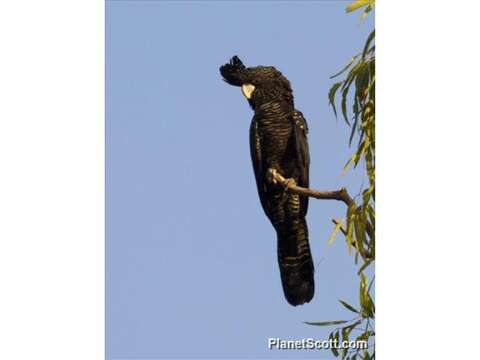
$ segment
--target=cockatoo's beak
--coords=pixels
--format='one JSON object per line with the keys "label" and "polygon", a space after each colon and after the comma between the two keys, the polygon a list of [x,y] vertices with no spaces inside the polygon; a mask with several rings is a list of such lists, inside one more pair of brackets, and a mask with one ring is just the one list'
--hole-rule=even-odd
{"label": "cockatoo's beak", "polygon": [[247,99],[251,99],[254,89],[255,91],[255,86],[251,84],[243,84],[241,88],[243,94]]}

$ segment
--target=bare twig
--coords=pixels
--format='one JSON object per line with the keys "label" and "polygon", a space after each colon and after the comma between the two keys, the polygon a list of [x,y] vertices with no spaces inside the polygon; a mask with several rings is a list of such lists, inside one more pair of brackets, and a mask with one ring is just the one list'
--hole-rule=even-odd
{"label": "bare twig", "polygon": [[304,188],[297,185],[293,179],[286,179],[274,169],[268,169],[270,180],[274,183],[278,183],[289,191],[296,194],[311,197],[318,199],[332,200],[336,200],[344,202],[348,206],[355,206],[355,202],[353,200],[350,196],[345,188],[341,188],[340,190],[330,191],[320,191],[308,188]]}

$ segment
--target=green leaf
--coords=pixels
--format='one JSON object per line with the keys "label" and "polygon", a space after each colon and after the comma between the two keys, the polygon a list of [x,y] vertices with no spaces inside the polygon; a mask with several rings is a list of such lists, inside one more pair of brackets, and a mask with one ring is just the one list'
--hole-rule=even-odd
{"label": "green leaf", "polygon": [[343,170],[342,171],[342,176],[346,173],[353,163],[356,163],[357,154],[354,154],[348,161],[344,166]]}
{"label": "green leaf", "polygon": [[371,206],[369,205],[367,209],[368,209],[368,213],[370,220],[373,226],[375,223],[375,209]]}
{"label": "green leaf", "polygon": [[374,318],[375,308],[375,306],[371,297],[369,293],[368,281],[366,277],[363,272],[361,273],[360,274],[360,292],[359,294],[361,307],[362,309],[362,315],[363,317],[367,317]]}
{"label": "green leaf", "polygon": [[365,91],[368,85],[368,81],[370,77],[368,64],[364,62],[362,62],[358,68],[356,75],[355,83],[356,93],[356,98],[360,99],[362,102],[363,105],[366,99],[365,95]]}
{"label": "green leaf", "polygon": [[339,300],[340,303],[346,308],[351,311],[356,313],[360,313],[359,311],[352,306],[346,302],[342,300]]}
{"label": "green leaf", "polygon": [[375,306],[373,301],[370,295],[368,290],[367,289],[366,298],[366,302],[365,311],[367,316],[371,318],[374,318],[375,310]]}
{"label": "green leaf", "polygon": [[[373,190],[373,188],[372,187],[368,187],[370,188],[364,190],[362,193],[362,197],[364,204],[368,204],[370,200]],[[370,213],[371,206],[369,204],[367,209]],[[368,162],[368,159],[367,160]]]}
{"label": "green leaf", "polygon": [[355,214],[352,207],[349,207],[347,211],[347,232],[346,239],[348,246],[348,250],[349,254],[351,254],[352,246],[354,241],[353,236],[353,225],[355,221]]}
{"label": "green leaf", "polygon": [[305,323],[309,325],[320,326],[327,326],[343,324],[349,322],[345,320],[338,320],[336,321],[326,321],[312,322],[306,321]]}
{"label": "green leaf", "polygon": [[368,351],[365,350],[364,353],[364,358],[362,359],[367,360],[371,360],[370,356],[368,352]]}
{"label": "green leaf", "polygon": [[357,0],[347,6],[346,11],[348,13],[352,12],[356,10],[365,6],[373,6],[375,2],[375,0]]}
{"label": "green leaf", "polygon": [[332,245],[335,239],[337,234],[341,228],[343,224],[343,220],[338,220],[331,234],[330,235],[327,243],[329,244],[327,245]]}
{"label": "green leaf", "polygon": [[354,167],[355,169],[358,164],[358,163],[362,157],[362,155],[364,152],[365,148],[367,148],[369,144],[369,143],[368,139],[365,139],[365,140],[361,142],[359,146],[355,155]]}
{"label": "green leaf", "polygon": [[350,86],[354,80],[358,70],[359,64],[356,64],[349,72],[346,78],[343,82],[341,87],[342,91],[350,87]]}
{"label": "green leaf", "polygon": [[357,273],[359,276],[372,262],[372,260],[367,260],[360,268]]}
{"label": "green leaf", "polygon": [[367,303],[367,299],[366,295],[367,295],[368,282],[366,276],[362,273],[360,273],[360,282],[359,295],[360,303],[362,310],[362,314],[363,312],[363,311],[366,307]]}
{"label": "green leaf", "polygon": [[[337,330],[334,335],[333,337],[335,341],[336,339],[336,344],[339,344],[340,343],[339,338],[339,331]],[[332,353],[337,357],[339,354],[336,348],[333,346],[331,349]]]}
{"label": "green leaf", "polygon": [[341,85],[342,83],[340,82],[333,84],[329,91],[328,97],[329,99],[329,103],[332,107],[335,115],[335,117],[337,117],[337,113],[335,105],[335,96],[336,92]]}
{"label": "green leaf", "polygon": [[362,53],[362,57],[364,60],[369,49],[370,44],[375,37],[375,30],[373,30],[369,35],[366,41],[363,52]]}
{"label": "green leaf", "polygon": [[342,94],[341,108],[344,119],[349,126],[350,126],[350,123],[348,119],[347,110],[347,97],[348,89],[350,88],[346,87]]}
{"label": "green leaf", "polygon": [[364,341],[362,340],[368,341],[369,337],[373,334],[373,332],[368,330],[368,331],[363,332],[363,333],[356,338],[357,341]]}
{"label": "green leaf", "polygon": [[340,75],[346,71],[354,62],[358,57],[360,55],[356,55],[352,57],[344,68],[335,74],[331,76],[330,75],[330,79],[332,79]]}
{"label": "green leaf", "polygon": [[[365,248],[364,244],[366,244],[365,234],[365,230],[362,221],[358,213],[356,216],[356,220],[354,224],[354,230],[356,243],[356,247],[362,258],[365,258]],[[361,211],[361,208],[356,209]]]}
{"label": "green leaf", "polygon": [[362,14],[362,19],[363,21],[372,10],[374,8],[370,5],[368,5],[365,9]]}
{"label": "green leaf", "polygon": [[363,321],[361,320],[357,320],[357,321],[350,325],[344,327],[344,329],[348,329],[348,333],[349,333],[358,325]]}
{"label": "green leaf", "polygon": [[358,122],[358,114],[356,109],[355,109],[358,105],[357,101],[356,100],[354,106],[355,120],[352,127],[351,132],[349,139],[349,146],[351,146],[352,141],[355,134],[355,132]]}

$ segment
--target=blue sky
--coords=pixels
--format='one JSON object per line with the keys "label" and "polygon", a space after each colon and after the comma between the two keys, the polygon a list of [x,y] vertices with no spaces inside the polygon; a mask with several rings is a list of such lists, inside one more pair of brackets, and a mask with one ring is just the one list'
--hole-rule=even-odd
{"label": "blue sky", "polygon": [[329,78],[360,50],[373,24],[373,17],[361,22],[358,14],[345,14],[345,1],[276,2],[272,1],[225,2],[107,1],[107,105],[107,359],[222,358],[332,358],[329,352],[283,350],[267,350],[267,338],[299,339],[309,337],[322,340],[328,338],[328,329],[304,325],[305,320],[350,319],[351,314],[338,303],[338,298],[355,302],[357,291],[356,270],[341,237],[331,246],[326,245],[332,228],[331,219],[344,216],[345,206],[336,202],[311,200],[309,210],[310,242],[316,267],[316,292],[313,302],[301,307],[292,307],[284,300],[277,263],[275,234],[260,206],[249,156],[248,133],[252,112],[238,88],[229,86],[220,79],[218,67],[237,54],[247,66],[274,65],[292,82],[296,107],[304,113],[310,127],[311,185],[320,189],[335,189],[346,185],[353,195],[361,188],[362,178],[357,174],[339,175],[352,150],[347,147],[349,130],[341,119],[336,121],[327,101],[327,92],[333,82]]}

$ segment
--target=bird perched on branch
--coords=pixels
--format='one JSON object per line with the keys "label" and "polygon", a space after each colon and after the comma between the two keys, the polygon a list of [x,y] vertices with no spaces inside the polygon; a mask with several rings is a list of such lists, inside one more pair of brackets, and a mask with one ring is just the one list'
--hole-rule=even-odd
{"label": "bird perched on branch", "polygon": [[247,68],[238,57],[234,56],[228,63],[220,67],[220,73],[228,84],[240,87],[243,94],[247,99],[254,113],[250,128],[250,150],[257,187],[262,207],[277,233],[277,252],[283,290],[287,301],[292,305],[297,306],[310,301],[314,294],[314,267],[308,240],[308,229],[305,217],[308,209],[308,198],[291,193],[277,183],[273,175],[277,173],[303,187],[309,188],[309,154],[307,138],[307,123],[301,112],[294,108],[294,99],[290,83],[281,72],[270,66],[260,66]]}

